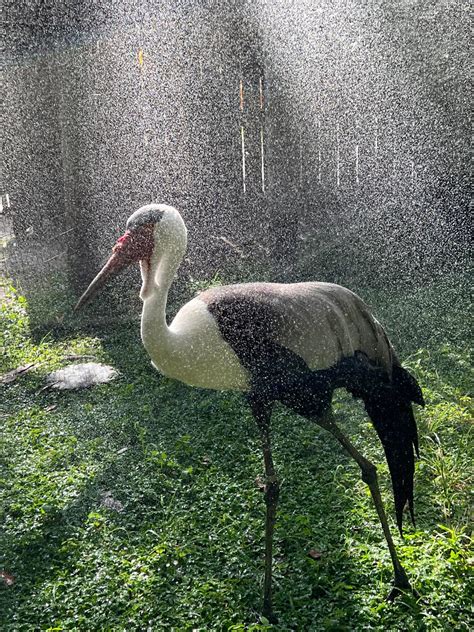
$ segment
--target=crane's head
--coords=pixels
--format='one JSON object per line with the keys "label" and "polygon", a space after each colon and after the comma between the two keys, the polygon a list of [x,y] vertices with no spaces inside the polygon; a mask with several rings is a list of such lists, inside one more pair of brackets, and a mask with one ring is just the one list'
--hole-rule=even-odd
{"label": "crane's head", "polygon": [[136,262],[141,262],[147,267],[154,253],[163,218],[168,215],[172,217],[178,215],[177,211],[171,207],[163,204],[150,204],[142,207],[130,216],[126,225],[126,232],[118,240],[112,250],[112,254],[108,260],[81,297],[75,307],[75,312],[89,302],[107,282],[118,274],[126,267]]}

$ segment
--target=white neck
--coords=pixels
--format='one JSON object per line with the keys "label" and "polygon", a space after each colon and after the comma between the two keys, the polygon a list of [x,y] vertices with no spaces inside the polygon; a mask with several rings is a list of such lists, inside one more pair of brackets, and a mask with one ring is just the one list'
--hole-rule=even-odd
{"label": "white neck", "polygon": [[171,336],[166,319],[166,308],[168,293],[173,280],[186,250],[187,240],[187,231],[181,216],[176,209],[168,206],[162,218],[156,226],[153,252],[149,262],[140,262],[141,272],[143,281],[140,296],[144,304],[142,313],[141,332],[143,342],[151,356],[155,355],[159,348],[160,352],[165,352],[171,343]]}

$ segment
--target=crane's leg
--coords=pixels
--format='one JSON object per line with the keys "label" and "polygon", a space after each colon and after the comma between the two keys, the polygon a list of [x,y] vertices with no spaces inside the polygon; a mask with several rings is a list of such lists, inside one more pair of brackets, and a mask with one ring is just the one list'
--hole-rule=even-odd
{"label": "crane's leg", "polygon": [[276,518],[276,513],[279,494],[279,482],[275,470],[272,457],[270,434],[270,423],[272,406],[261,402],[256,399],[249,397],[249,402],[255,419],[261,434],[262,445],[265,468],[265,493],[266,513],[265,536],[265,568],[264,591],[263,614],[271,623],[276,623],[277,620],[273,613],[272,596],[272,571],[273,555],[272,551],[274,527]]}
{"label": "crane's leg", "polygon": [[362,475],[362,479],[368,486],[383,529],[384,534],[390,553],[393,565],[395,578],[394,586],[388,597],[391,602],[401,590],[412,590],[406,573],[398,558],[388,523],[381,496],[378,482],[376,466],[368,460],[362,455],[342,432],[335,422],[332,416],[332,412],[328,411],[323,418],[318,420],[318,424],[335,436],[336,438],[361,468]]}

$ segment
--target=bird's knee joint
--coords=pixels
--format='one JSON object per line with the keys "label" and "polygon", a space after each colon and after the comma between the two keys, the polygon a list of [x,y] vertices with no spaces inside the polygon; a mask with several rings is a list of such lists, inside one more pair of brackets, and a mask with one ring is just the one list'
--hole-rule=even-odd
{"label": "bird's knee joint", "polygon": [[368,462],[361,467],[362,473],[362,480],[369,486],[377,481],[377,469],[375,465],[369,462]]}
{"label": "bird's knee joint", "polygon": [[278,478],[274,475],[267,477],[265,487],[265,499],[268,504],[274,504],[278,501],[280,488],[280,484]]}

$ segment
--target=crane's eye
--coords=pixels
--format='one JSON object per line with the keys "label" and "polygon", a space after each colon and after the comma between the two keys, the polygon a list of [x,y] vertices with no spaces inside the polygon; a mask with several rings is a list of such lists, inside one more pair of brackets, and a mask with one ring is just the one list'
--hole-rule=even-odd
{"label": "crane's eye", "polygon": [[131,235],[130,231],[126,231],[126,233],[119,238],[116,243],[113,247],[112,249],[113,253],[121,251],[127,244],[130,240],[131,239]]}
{"label": "crane's eye", "polygon": [[129,263],[149,258],[152,254],[154,242],[154,224],[146,224],[135,228],[127,230],[124,235],[119,238],[113,248],[113,252],[125,261]]}

